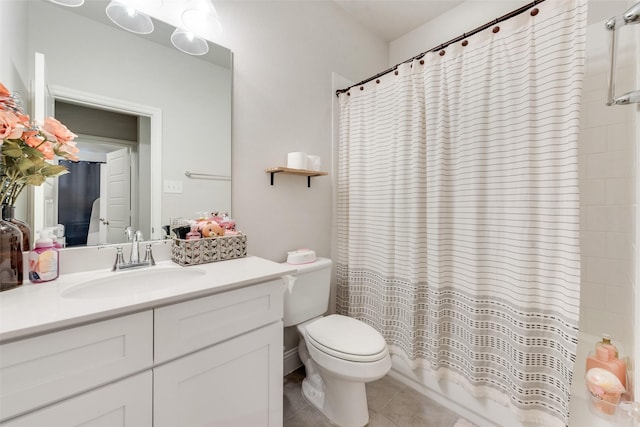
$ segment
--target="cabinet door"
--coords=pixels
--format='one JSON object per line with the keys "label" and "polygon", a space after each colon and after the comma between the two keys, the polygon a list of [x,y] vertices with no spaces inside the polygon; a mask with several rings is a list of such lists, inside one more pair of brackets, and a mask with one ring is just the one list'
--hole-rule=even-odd
{"label": "cabinet door", "polygon": [[277,322],[163,365],[154,369],[154,427],[199,426],[250,427],[282,427],[283,322]]}
{"label": "cabinet door", "polygon": [[46,426],[59,427],[152,427],[152,374],[150,370],[145,372],[63,401],[45,408],[14,419],[2,424],[3,427],[39,427]]}
{"label": "cabinet door", "polygon": [[139,313],[38,336],[0,345],[0,420],[11,418],[127,376],[151,368],[153,361],[153,318],[151,310]]}

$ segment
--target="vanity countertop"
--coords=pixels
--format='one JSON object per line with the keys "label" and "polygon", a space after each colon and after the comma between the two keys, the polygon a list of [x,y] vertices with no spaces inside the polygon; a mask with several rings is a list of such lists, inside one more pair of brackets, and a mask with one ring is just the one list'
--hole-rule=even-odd
{"label": "vanity countertop", "polygon": [[137,293],[134,292],[115,297],[97,298],[71,298],[64,296],[65,291],[84,282],[114,275],[126,275],[140,270],[113,272],[109,269],[60,275],[55,281],[33,284],[26,279],[21,287],[0,293],[0,343],[60,329],[100,320],[244,287],[279,278],[296,271],[295,267],[285,264],[281,264],[257,257],[249,256],[242,258],[188,267],[182,267],[170,261],[158,262],[156,266],[147,269],[179,268],[188,269],[198,268],[203,270],[205,274],[185,280],[178,286]]}

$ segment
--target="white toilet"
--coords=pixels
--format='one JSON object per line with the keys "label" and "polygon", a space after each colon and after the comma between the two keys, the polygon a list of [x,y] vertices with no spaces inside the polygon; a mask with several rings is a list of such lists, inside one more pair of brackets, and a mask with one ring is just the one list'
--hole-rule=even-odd
{"label": "white toilet", "polygon": [[284,327],[296,325],[301,337],[298,349],[300,358],[305,365],[306,377],[302,384],[303,394],[310,402],[334,423],[341,427],[362,427],[368,423],[369,418],[365,387],[365,383],[376,380],[387,374],[391,367],[391,361],[385,340],[374,328],[356,319],[340,315],[321,316],[328,310],[332,261],[328,259],[318,258],[315,262],[299,265],[297,274],[289,278],[288,288],[285,292],[284,303]]}

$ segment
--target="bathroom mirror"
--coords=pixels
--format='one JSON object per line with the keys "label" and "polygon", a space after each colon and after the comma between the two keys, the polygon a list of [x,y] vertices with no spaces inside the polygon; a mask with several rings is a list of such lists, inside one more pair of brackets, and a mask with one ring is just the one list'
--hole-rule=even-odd
{"label": "bathroom mirror", "polygon": [[[162,227],[175,217],[191,218],[199,211],[231,211],[231,112],[232,52],[210,42],[208,54],[200,56],[188,55],[174,48],[169,40],[175,27],[155,19],[153,33],[146,35],[133,34],[118,27],[107,18],[105,11],[108,1],[90,0],[80,7],[68,8],[43,0],[30,0],[28,6],[28,34],[29,58],[35,57],[36,52],[43,54],[43,65],[32,59],[34,74],[44,74],[46,115],[57,117],[78,135],[82,163],[105,163],[109,152],[127,147],[131,174],[129,214],[125,208],[124,220],[112,221],[104,210],[105,205],[113,206],[100,200],[101,213],[83,206],[87,213],[77,216],[78,205],[64,205],[70,198],[61,196],[59,192],[83,194],[87,192],[83,187],[69,189],[69,184],[49,183],[32,191],[30,220],[33,231],[57,225],[61,212],[73,214],[81,224],[67,227],[67,233],[86,235],[97,230],[91,222],[92,217],[108,229],[105,234],[89,239],[93,244],[120,243],[125,235],[119,230],[128,225],[143,231],[144,239],[162,237]],[[133,138],[119,136],[118,130],[126,126],[122,120],[96,119],[102,115],[106,118],[119,113],[126,122],[134,119]],[[68,117],[69,111],[81,114],[74,119]],[[84,204],[95,202],[95,195],[89,198]],[[104,182],[92,190],[99,193]],[[83,126],[93,120],[97,126]]]}

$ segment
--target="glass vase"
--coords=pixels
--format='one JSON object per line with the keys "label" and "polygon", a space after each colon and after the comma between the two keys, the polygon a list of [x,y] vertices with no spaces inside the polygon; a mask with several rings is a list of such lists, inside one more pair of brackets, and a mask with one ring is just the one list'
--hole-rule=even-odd
{"label": "glass vase", "polygon": [[0,220],[0,292],[15,288],[22,285],[23,281],[23,263],[22,244],[23,238],[22,233],[18,227],[9,221]]}
{"label": "glass vase", "polygon": [[31,230],[28,224],[22,221],[15,218],[15,206],[11,205],[2,205],[2,219],[6,221],[10,222],[19,228],[23,235],[22,246],[23,251],[31,251]]}

